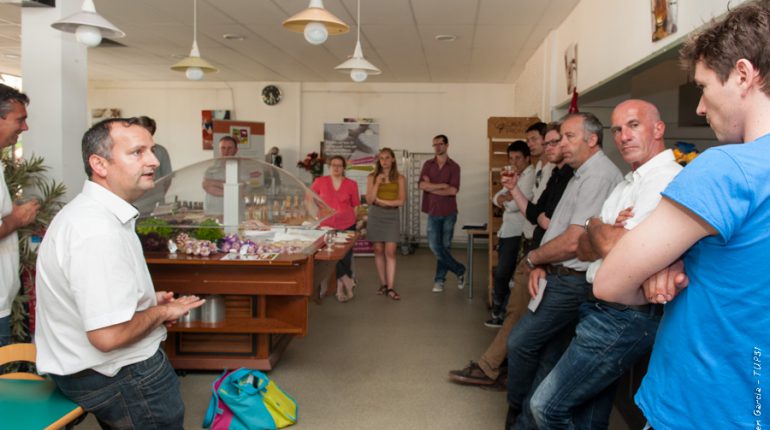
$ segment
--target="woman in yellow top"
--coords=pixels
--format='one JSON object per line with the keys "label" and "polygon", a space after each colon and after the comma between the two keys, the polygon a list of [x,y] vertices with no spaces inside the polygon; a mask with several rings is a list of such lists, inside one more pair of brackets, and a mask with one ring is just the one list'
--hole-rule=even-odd
{"label": "woman in yellow top", "polygon": [[367,227],[367,239],[373,242],[376,263],[380,285],[378,294],[383,294],[394,300],[400,300],[400,296],[394,288],[397,246],[400,238],[400,213],[399,208],[404,204],[406,188],[404,176],[398,173],[394,152],[389,148],[384,148],[379,151],[374,172],[367,177],[367,185],[366,200],[369,205]]}

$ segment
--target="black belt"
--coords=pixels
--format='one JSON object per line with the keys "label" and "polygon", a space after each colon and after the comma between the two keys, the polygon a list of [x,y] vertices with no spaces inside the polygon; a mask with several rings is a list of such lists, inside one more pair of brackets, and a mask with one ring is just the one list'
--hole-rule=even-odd
{"label": "black belt", "polygon": [[589,299],[595,302],[620,311],[631,310],[655,316],[662,316],[663,312],[663,305],[657,304],[635,305],[628,305],[601,300],[596,298],[591,291],[589,294]]}
{"label": "black belt", "polygon": [[546,265],[545,267],[546,273],[551,275],[572,276],[578,277],[585,278],[586,274],[586,271],[580,271],[573,269],[567,267],[562,265]]}

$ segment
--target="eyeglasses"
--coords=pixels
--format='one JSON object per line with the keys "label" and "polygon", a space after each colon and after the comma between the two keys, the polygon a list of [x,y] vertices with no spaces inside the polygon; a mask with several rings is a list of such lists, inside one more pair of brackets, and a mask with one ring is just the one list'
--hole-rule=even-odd
{"label": "eyeglasses", "polygon": [[544,141],[544,146],[548,147],[549,146],[556,146],[560,143],[561,139],[556,139],[552,140]]}
{"label": "eyeglasses", "polygon": [[443,146],[447,144],[442,142],[440,143],[435,143],[431,145],[434,147]]}

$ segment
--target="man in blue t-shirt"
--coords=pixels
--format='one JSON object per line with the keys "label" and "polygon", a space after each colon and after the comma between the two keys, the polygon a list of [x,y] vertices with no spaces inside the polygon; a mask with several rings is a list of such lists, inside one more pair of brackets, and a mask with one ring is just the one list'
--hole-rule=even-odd
{"label": "man in blue t-shirt", "polygon": [[706,116],[720,143],[744,143],[711,148],[696,159],[666,188],[659,206],[644,222],[624,236],[606,258],[595,279],[594,294],[601,299],[632,304],[655,302],[666,303],[649,367],[636,400],[653,429],[758,429],[770,424],[762,407],[770,386],[762,371],[763,355],[770,351],[770,311],[770,271],[766,270],[770,256],[770,65],[763,41],[770,37],[770,2],[752,0],[736,8],[686,43],[680,55],[694,73],[694,80],[703,92],[696,113]]}

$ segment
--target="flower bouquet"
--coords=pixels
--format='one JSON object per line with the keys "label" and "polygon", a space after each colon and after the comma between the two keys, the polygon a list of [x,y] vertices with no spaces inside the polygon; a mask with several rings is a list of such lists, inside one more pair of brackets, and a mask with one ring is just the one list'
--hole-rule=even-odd
{"label": "flower bouquet", "polygon": [[316,152],[311,152],[301,161],[297,163],[297,167],[298,167],[308,172],[312,175],[313,180],[319,177],[323,174],[323,167],[325,160]]}

